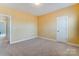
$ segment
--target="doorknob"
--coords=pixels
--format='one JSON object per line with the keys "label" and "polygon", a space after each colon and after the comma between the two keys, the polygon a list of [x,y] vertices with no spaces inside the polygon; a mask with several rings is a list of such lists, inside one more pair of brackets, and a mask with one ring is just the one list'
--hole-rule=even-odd
{"label": "doorknob", "polygon": [[59,31],[60,30],[56,31],[59,32]]}

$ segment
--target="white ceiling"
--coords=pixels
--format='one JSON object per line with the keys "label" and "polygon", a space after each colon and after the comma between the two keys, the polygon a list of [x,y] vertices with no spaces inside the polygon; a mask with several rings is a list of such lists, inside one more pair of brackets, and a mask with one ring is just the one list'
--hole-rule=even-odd
{"label": "white ceiling", "polygon": [[0,3],[0,6],[6,6],[10,8],[13,8],[20,11],[27,12],[28,12],[36,16],[38,16],[46,14],[50,12],[53,12],[59,9],[67,7],[73,5],[72,3],[41,3],[40,5],[36,6],[35,4],[31,3]]}

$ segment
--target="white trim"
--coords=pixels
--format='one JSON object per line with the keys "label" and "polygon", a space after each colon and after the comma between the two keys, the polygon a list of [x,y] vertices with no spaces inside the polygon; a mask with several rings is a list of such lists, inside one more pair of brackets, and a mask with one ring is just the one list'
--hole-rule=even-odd
{"label": "white trim", "polygon": [[68,42],[61,42],[54,39],[47,38],[45,37],[40,36],[37,38],[40,38],[53,41],[54,42],[58,42],[66,44],[77,47],[79,47],[79,45],[77,44],[72,43]]}
{"label": "white trim", "polygon": [[69,42],[65,44],[67,44],[73,46],[79,47],[79,45],[78,44],[70,43]]}
{"label": "white trim", "polygon": [[40,38],[48,40],[57,41],[55,39],[45,38],[47,37],[38,36],[38,38]]}
{"label": "white trim", "polygon": [[31,36],[33,37],[24,38],[17,41],[13,41],[9,43],[12,44],[13,44],[21,42],[26,40],[30,40],[38,37],[36,36]]}
{"label": "white trim", "polygon": [[11,42],[12,36],[12,20],[11,22],[12,18],[10,15],[10,39],[9,44]]}

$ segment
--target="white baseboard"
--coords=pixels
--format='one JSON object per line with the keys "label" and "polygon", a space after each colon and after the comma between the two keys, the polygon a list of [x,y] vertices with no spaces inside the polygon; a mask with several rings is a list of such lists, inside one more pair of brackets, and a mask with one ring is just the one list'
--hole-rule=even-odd
{"label": "white baseboard", "polygon": [[21,40],[10,42],[10,44],[13,44],[18,43],[23,41],[33,39],[38,37],[36,36],[32,36],[30,37],[21,39]]}
{"label": "white baseboard", "polygon": [[58,42],[66,44],[77,47],[79,47],[79,45],[77,44],[72,43],[68,42],[61,42],[54,39],[47,38],[45,37],[40,36],[37,38],[40,38],[53,41],[54,42]]}
{"label": "white baseboard", "polygon": [[45,40],[50,40],[54,42],[58,42],[66,44],[73,46],[79,47],[79,45],[78,44],[74,44],[69,42],[63,42],[57,41],[54,39],[52,39],[40,36],[31,36],[33,37],[25,38],[21,40],[10,42],[10,44],[13,44],[18,43],[23,41],[32,39],[36,38],[47,39]]}
{"label": "white baseboard", "polygon": [[79,45],[77,44],[72,43],[68,42],[69,43],[65,43],[72,46],[79,47]]}
{"label": "white baseboard", "polygon": [[45,37],[39,36],[38,38],[46,39],[46,40],[57,41],[54,39],[47,38]]}

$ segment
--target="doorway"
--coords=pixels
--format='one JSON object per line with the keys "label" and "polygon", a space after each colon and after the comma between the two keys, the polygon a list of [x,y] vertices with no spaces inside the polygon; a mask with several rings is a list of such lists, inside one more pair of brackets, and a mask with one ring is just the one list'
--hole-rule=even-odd
{"label": "doorway", "polygon": [[57,17],[57,39],[56,37],[57,41],[62,42],[67,42],[68,40],[68,16],[61,16]]}
{"label": "doorway", "polygon": [[11,36],[11,17],[7,15],[0,14],[0,45],[1,45],[5,44],[3,45],[7,44],[10,44]]}

